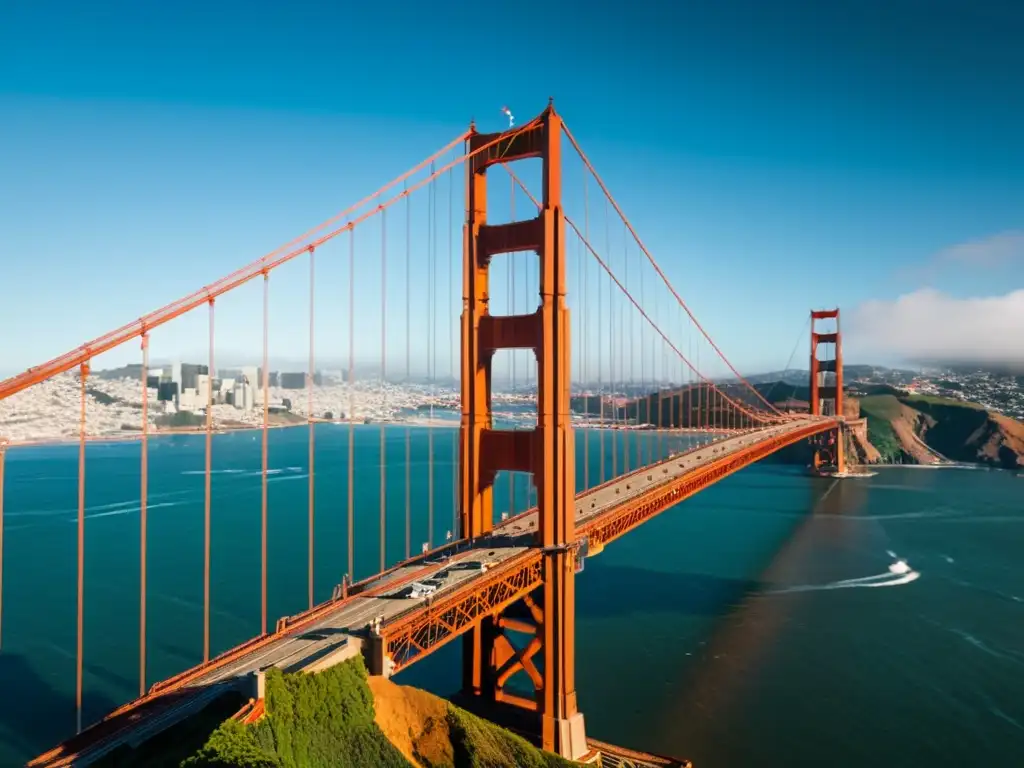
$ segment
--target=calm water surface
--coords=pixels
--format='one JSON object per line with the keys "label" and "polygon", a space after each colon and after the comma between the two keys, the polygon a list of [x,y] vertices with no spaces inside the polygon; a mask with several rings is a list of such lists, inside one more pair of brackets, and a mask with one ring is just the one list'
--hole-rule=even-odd
{"label": "calm water surface", "polygon": [[[811,479],[795,468],[761,465],[746,469],[657,518],[590,559],[577,583],[577,675],[589,734],[604,740],[693,758],[700,765],[826,765],[843,758],[915,766],[1024,765],[1024,479],[1000,471],[883,469],[873,478],[837,482]],[[18,764],[74,731],[77,448],[62,446],[13,450],[7,456],[2,647],[0,665],[0,765]],[[139,445],[96,444],[87,453],[85,716],[87,723],[138,693]],[[179,436],[150,441],[148,683],[202,660],[203,438]],[[260,436],[235,432],[214,439],[211,644],[215,653],[258,633],[260,613]],[[273,619],[305,608],[309,457],[304,428],[270,431],[269,614]],[[325,426],[316,430],[316,600],[326,599],[346,568],[348,427]],[[436,545],[453,528],[453,429],[409,430],[413,550],[429,537]],[[379,559],[380,427],[359,426],[356,433],[356,578],[376,572]],[[387,427],[385,458],[388,562],[405,554],[406,429]],[[397,678],[447,695],[457,686],[458,650],[454,643]],[[684,447],[688,439],[620,437],[614,452],[617,471],[628,461]],[[612,470],[612,437],[579,430],[578,483],[584,484],[584,437],[590,436],[590,484],[600,481],[601,442],[607,474]],[[512,484],[502,476],[495,495],[498,512],[528,505],[525,477]],[[906,559],[910,575],[890,571],[896,557]]]}

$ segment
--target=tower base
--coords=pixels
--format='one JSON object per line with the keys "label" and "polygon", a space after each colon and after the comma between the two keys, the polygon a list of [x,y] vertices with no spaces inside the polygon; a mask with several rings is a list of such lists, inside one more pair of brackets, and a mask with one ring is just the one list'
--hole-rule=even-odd
{"label": "tower base", "polygon": [[569,718],[550,718],[553,722],[541,724],[543,728],[551,727],[557,735],[556,742],[559,746],[558,752],[561,757],[575,761],[581,760],[590,750],[587,744],[585,732],[584,717],[582,712],[577,712]]}

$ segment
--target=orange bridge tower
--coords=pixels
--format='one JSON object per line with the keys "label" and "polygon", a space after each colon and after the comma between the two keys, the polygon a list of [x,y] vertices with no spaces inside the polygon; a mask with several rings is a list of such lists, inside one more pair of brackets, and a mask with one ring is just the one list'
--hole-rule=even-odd
{"label": "orange bridge tower", "polygon": [[[843,377],[842,344],[840,326],[840,312],[838,308],[831,310],[811,311],[810,354],[810,413],[814,416],[833,416],[841,421],[844,417],[843,406]],[[814,469],[831,467],[838,472],[846,472],[846,462],[843,431],[841,427],[834,432],[825,433],[814,438]],[[819,321],[835,320],[834,330],[819,332]]]}
{"label": "orange bridge tower", "polygon": [[[561,196],[561,119],[550,104],[538,118],[500,134],[471,134],[468,151],[494,143],[467,162],[467,221],[464,234],[464,283],[461,328],[460,519],[463,538],[473,539],[491,531],[493,523],[493,487],[497,471],[530,472],[537,492],[539,518],[534,546],[542,551],[540,586],[498,615],[488,616],[463,639],[463,694],[520,710],[535,722],[542,747],[571,759],[581,757],[587,750],[582,713],[577,710],[574,674],[575,482],[574,438],[570,418],[570,322],[566,301],[565,227]],[[499,349],[530,349],[536,353],[538,378],[537,427],[533,430],[495,430],[491,410],[492,357]],[[496,163],[509,164],[528,158],[540,158],[543,163],[542,207],[536,218],[495,225],[487,223],[487,170]],[[540,304],[535,313],[497,317],[489,312],[489,269],[493,257],[519,251],[536,252],[539,262]],[[505,689],[511,677],[523,680],[532,697]]]}

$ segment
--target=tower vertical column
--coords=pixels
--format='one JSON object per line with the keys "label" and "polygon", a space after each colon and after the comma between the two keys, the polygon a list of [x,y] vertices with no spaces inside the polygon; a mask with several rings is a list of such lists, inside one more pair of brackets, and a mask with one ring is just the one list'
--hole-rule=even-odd
{"label": "tower vertical column", "polygon": [[[461,538],[472,540],[490,531],[493,524],[493,485],[484,478],[482,455],[482,436],[492,425],[490,382],[490,354],[485,354],[481,344],[481,323],[489,314],[489,274],[487,257],[480,258],[479,239],[487,219],[487,189],[485,173],[477,172],[471,159],[467,165],[466,197],[467,203],[467,219],[464,229],[463,304],[461,320],[461,409],[460,428],[459,499]],[[477,626],[467,632],[463,640],[463,690],[479,696],[488,687],[484,678],[490,647],[483,626]]]}
{"label": "tower vertical column", "polygon": [[[583,717],[577,710],[574,673],[575,479],[574,441],[570,415],[570,325],[566,299],[566,274],[561,186],[561,120],[550,105],[543,114],[523,126],[498,134],[471,134],[468,143],[472,156],[467,163],[467,219],[464,238],[464,281],[462,323],[462,409],[460,429],[460,515],[463,539],[485,535],[493,526],[493,481],[498,470],[530,473],[537,491],[538,519],[535,547],[542,548],[543,585],[517,605],[534,622],[526,628],[535,634],[528,649],[515,649],[502,632],[509,628],[522,630],[525,622],[504,616],[487,616],[463,637],[463,692],[537,713],[541,747],[573,759],[586,753]],[[498,349],[531,349],[537,358],[537,427],[532,430],[494,430],[491,406],[491,360]],[[490,226],[486,216],[486,171],[495,163],[510,164],[525,158],[543,159],[542,209],[534,219]],[[527,251],[539,255],[539,308],[527,315],[494,316],[489,313],[488,272],[493,255]],[[525,671],[534,686],[533,700],[502,690],[505,681],[518,671]],[[530,658],[539,652],[544,663],[539,671]]]}
{"label": "tower vertical column", "polygon": [[460,521],[462,538],[475,538],[491,530],[493,515],[493,493],[491,484],[484,482],[481,449],[483,431],[492,427],[490,380],[490,354],[482,349],[480,328],[482,320],[489,316],[489,257],[481,254],[478,246],[481,232],[486,225],[487,205],[486,174],[474,170],[471,160],[467,165],[467,222],[464,229],[463,307],[461,321],[461,408],[460,431]]}
{"label": "tower vertical column", "polygon": [[566,300],[564,217],[561,199],[561,118],[550,109],[547,114],[546,149],[543,178],[544,190],[543,206],[544,240],[540,255],[541,343],[538,352],[538,433],[540,448],[535,457],[535,479],[538,491],[539,530],[544,551],[543,623],[544,681],[540,704],[542,746],[572,759],[583,754],[585,747],[583,716],[577,709],[574,668],[575,638],[574,554],[571,548],[575,545],[575,472],[574,437],[570,414],[570,320]]}

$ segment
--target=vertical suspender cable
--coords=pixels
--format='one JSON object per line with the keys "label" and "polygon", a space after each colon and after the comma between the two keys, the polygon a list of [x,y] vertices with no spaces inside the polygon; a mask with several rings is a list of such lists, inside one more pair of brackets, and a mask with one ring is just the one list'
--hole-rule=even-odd
{"label": "vertical suspender cable", "polygon": [[[634,368],[633,363],[633,349],[634,345],[633,330],[633,321],[634,311],[626,304],[626,311],[628,315],[628,344],[623,347],[628,350],[628,364],[629,372],[626,371],[627,363],[623,360],[622,372],[623,378],[627,377],[632,390]],[[628,292],[629,289],[629,258],[628,239],[626,235],[625,222],[623,226],[624,240],[624,284]],[[631,464],[630,457],[630,430],[627,429],[624,435],[623,455],[624,459],[624,470],[629,473]],[[637,416],[639,415],[639,400],[635,398],[630,398],[633,402],[633,406]],[[623,326],[622,334],[626,335],[625,327],[626,323],[624,316],[619,324]]]}
{"label": "vertical suspender cable", "polygon": [[[449,344],[449,384],[452,385],[455,380],[454,355],[454,314],[453,293],[454,264],[453,215],[453,175],[451,167],[448,172],[449,199],[448,204],[448,292],[447,313],[449,320],[448,338]],[[458,431],[450,432],[452,439],[452,537],[458,537],[458,470]]]}
{"label": "vertical suspender cable", "polygon": [[350,228],[349,289],[348,303],[349,307],[349,334],[348,385],[349,404],[348,409],[348,455],[347,478],[347,575],[350,582],[355,579],[354,564],[354,413],[355,401],[354,378],[354,288],[355,277],[354,248],[354,226]]}
{"label": "vertical suspender cable", "polygon": [[[609,384],[612,412],[611,453],[611,477],[617,477],[617,456],[618,430],[616,430],[617,414],[615,384],[615,375],[614,357],[615,353],[614,332],[614,306],[613,302],[615,285],[613,281],[609,278],[608,287],[608,319],[609,341]],[[610,229],[607,198],[605,204],[605,253],[611,264]]]}
{"label": "vertical suspender cable", "polygon": [[313,387],[315,376],[315,249],[310,245],[309,252],[310,280],[309,295],[309,368],[307,386],[308,396],[307,413],[309,446],[308,525],[308,605],[311,610],[314,603],[314,554],[315,524],[314,520],[315,508],[315,426],[313,406]]}
{"label": "vertical suspender cable", "polygon": [[667,413],[661,413],[661,425],[660,429],[666,433],[662,440],[661,455],[662,459],[666,457],[665,446],[670,454],[674,443],[671,430],[674,422],[673,410],[674,404],[674,393],[672,387],[674,375],[672,360],[667,343],[662,342],[661,385],[663,394],[667,386],[667,395],[663,395],[663,407],[667,403]]}
{"label": "vertical suspender cable", "polygon": [[[640,337],[637,343],[639,350],[640,357],[639,372],[640,376],[639,383],[639,388],[642,395],[645,408],[645,422],[649,421],[650,401],[644,386],[644,342],[646,335],[646,323],[640,323]],[[643,444],[640,433],[638,433],[636,442],[637,460],[637,466],[640,467],[644,465],[642,452]],[[640,306],[645,307],[644,292],[644,282],[642,264],[639,270],[640,292]]]}
{"label": "vertical suspender cable", "polygon": [[[678,366],[678,373],[676,385],[677,389],[678,397],[676,405],[675,419],[674,423],[677,429],[681,430],[684,428],[683,409],[684,365],[681,359],[676,358],[676,363]],[[677,305],[676,310],[677,314],[681,312]],[[680,322],[676,327],[682,327]],[[681,315],[676,319],[681,320]],[[681,341],[678,347],[682,347]]]}
{"label": "vertical suspender cable", "polygon": [[[405,304],[406,326],[405,376],[407,386],[411,379],[411,280],[410,276],[411,268],[411,209],[410,198],[408,194],[408,184],[406,180],[404,187],[406,194],[405,200],[406,216],[405,270],[406,284],[406,299]],[[409,558],[411,554],[411,428],[406,424],[405,431],[405,475],[404,479],[405,489],[405,559]]]}
{"label": "vertical suspender cable", "polygon": [[[436,182],[431,181],[428,187],[428,278],[427,282],[428,302],[427,335],[427,362],[429,394],[430,400],[428,430],[428,512],[427,543],[428,550],[432,547],[434,527],[434,496],[435,492],[434,475],[434,429],[433,424],[434,368],[436,340],[434,336],[434,324],[433,319],[436,312],[434,289],[436,277]],[[431,178],[435,172],[435,166],[432,160],[430,167]]]}
{"label": "vertical suspender cable", "polygon": [[204,620],[203,639],[203,662],[209,661],[210,656],[210,634],[211,546],[212,431],[213,422],[212,396],[214,369],[214,331],[215,309],[214,299],[209,300],[209,326],[207,392],[205,435],[204,509],[204,544],[203,609]]}
{"label": "vertical suspender cable", "polygon": [[269,390],[268,331],[269,309],[269,271],[264,271],[263,309],[263,366],[262,375],[263,409],[261,458],[262,469],[261,478],[261,634],[267,634],[267,578],[268,558],[267,553],[268,531],[268,463]]}
{"label": "vertical suspender cable", "polygon": [[[576,372],[578,384],[581,390],[578,396],[582,395],[585,390],[585,379],[583,373],[584,347],[583,341],[584,337],[583,302],[583,255],[578,244],[578,238],[572,238],[569,242],[576,245],[575,263],[577,282],[577,292],[580,302],[575,311],[577,326],[577,335],[575,341],[577,356]],[[583,428],[582,435],[585,443],[589,432]],[[586,407],[584,398],[584,418],[586,415]],[[580,473],[576,472],[576,477],[580,478]],[[587,489],[585,480],[583,490]],[[581,455],[577,452],[576,456]]]}
{"label": "vertical suspender cable", "polygon": [[704,380],[700,365],[700,342],[698,338],[696,356],[696,362],[698,382],[698,429],[703,432],[706,422],[705,409],[704,404],[705,400],[704,395]]}
{"label": "vertical suspender cable", "polygon": [[[664,427],[663,398],[666,352],[666,348],[663,340],[659,341],[656,336],[654,340],[655,348],[651,353],[657,358],[656,349],[660,345],[662,349],[661,362],[659,366],[655,360],[655,384],[657,388],[658,410],[655,425],[657,429],[657,460],[660,461],[663,457],[663,431]],[[656,310],[660,316],[660,305],[656,303]]]}
{"label": "vertical suspender cable", "polygon": [[379,514],[380,538],[379,542],[380,550],[379,556],[380,570],[384,572],[386,565],[386,500],[387,496],[386,477],[386,456],[387,388],[386,380],[387,372],[386,320],[387,314],[387,301],[386,234],[386,208],[380,211],[381,219],[381,385],[382,407],[385,413],[385,418],[381,420],[380,431],[380,503]]}
{"label": "vertical suspender cable", "polygon": [[[600,417],[599,424],[599,439],[598,448],[600,456],[600,483],[604,484],[606,477],[605,424],[605,414],[606,406],[603,382],[603,321],[602,304],[603,290],[599,274],[597,290],[597,377]],[[589,234],[585,234],[585,240],[590,243]]]}
{"label": "vertical suspender cable", "polygon": [[[584,168],[583,188],[584,196],[584,239],[589,238],[589,204],[588,179],[588,171]],[[586,438],[584,444],[584,483],[586,488],[590,489],[589,476],[590,463],[589,459],[590,451],[590,433],[589,428],[585,434]],[[589,309],[589,302],[585,299],[589,292],[589,286],[587,265],[589,258],[588,254],[581,253],[584,267],[584,281],[585,289],[584,304]],[[587,396],[585,406],[589,427],[590,417],[590,384],[588,376],[587,387]],[[590,356],[588,347],[584,360],[589,361]],[[589,322],[586,327],[588,328],[588,341],[589,339]]]}
{"label": "vertical suspender cable", "polygon": [[89,362],[84,362],[80,367],[80,413],[79,436],[78,477],[77,553],[77,636],[76,659],[76,733],[80,733],[82,729],[84,621],[84,536],[86,465],[85,461],[86,441],[86,391],[89,372]]}
{"label": "vertical suspender cable", "polygon": [[[506,255],[508,267],[509,280],[508,293],[509,297],[508,306],[508,315],[516,315],[515,296],[515,276],[514,271],[515,253],[510,253]],[[507,472],[509,495],[509,517],[516,514],[515,502],[516,498],[515,488],[516,482],[516,474],[511,471]],[[515,201],[516,181],[515,177],[510,175],[511,190],[510,199],[510,221],[515,221]],[[515,360],[519,350],[510,350],[511,361],[510,370],[510,394],[515,392]]]}
{"label": "vertical suspender cable", "polygon": [[146,681],[147,644],[146,640],[147,620],[147,546],[148,498],[148,402],[149,338],[148,333],[143,333],[141,341],[142,359],[141,384],[142,405],[141,412],[140,467],[140,584],[139,641],[139,696],[145,695]]}
{"label": "vertical suspender cable", "polygon": [[[691,368],[687,368],[684,372],[686,380],[687,404],[687,428],[692,432],[688,436],[688,448],[693,439],[692,431],[694,427],[693,410],[693,377]],[[687,318],[686,325],[687,358],[693,361],[693,343],[690,325],[690,321]]]}
{"label": "vertical suspender cable", "polygon": [[[433,311],[430,318],[432,343],[431,348],[432,359],[431,364],[430,403],[430,422],[431,438],[435,438],[435,404],[437,397],[437,360],[439,343],[438,338],[438,281],[439,271],[438,209],[437,190],[439,185],[436,179],[430,183],[430,192],[433,198],[433,249],[434,253],[432,277],[430,284]],[[434,479],[434,440],[431,439],[431,478]],[[435,491],[430,493],[432,506],[436,506]],[[432,545],[434,531],[432,522],[430,530],[430,541]],[[430,516],[433,522],[434,515],[432,512]]]}

